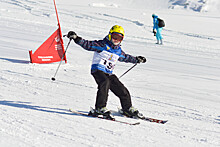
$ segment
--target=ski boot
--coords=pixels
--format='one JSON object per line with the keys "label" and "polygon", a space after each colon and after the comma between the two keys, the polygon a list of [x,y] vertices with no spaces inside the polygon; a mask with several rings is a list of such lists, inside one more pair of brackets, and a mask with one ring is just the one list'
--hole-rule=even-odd
{"label": "ski boot", "polygon": [[111,115],[110,109],[109,111],[106,107],[102,107],[102,108],[93,109],[92,107],[88,115],[90,116],[97,117],[101,115],[104,119],[107,119],[114,120],[116,119],[112,117],[114,116]]}
{"label": "ski boot", "polygon": [[128,109],[119,109],[119,113],[126,116],[126,117],[133,118],[138,118],[143,119],[144,118],[143,114],[138,111],[137,109],[132,106]]}

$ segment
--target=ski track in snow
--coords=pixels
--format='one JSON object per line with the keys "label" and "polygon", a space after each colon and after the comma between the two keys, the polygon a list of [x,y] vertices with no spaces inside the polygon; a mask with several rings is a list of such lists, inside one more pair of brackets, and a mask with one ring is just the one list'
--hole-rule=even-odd
{"label": "ski track in snow", "polygon": [[[52,1],[50,2],[27,0],[0,0],[0,19],[2,35],[0,37],[0,90],[0,146],[81,146],[121,146],[176,146],[220,146],[220,130],[219,101],[220,95],[219,86],[220,64],[219,31],[213,33],[212,26],[203,28],[195,24],[194,19],[204,22],[199,24],[208,24],[218,26],[220,14],[204,16],[194,13],[165,10],[156,10],[161,14],[168,24],[163,30],[164,40],[164,46],[155,45],[155,39],[152,34],[152,10],[134,9],[122,7],[122,1],[109,3],[105,1],[98,3],[92,3],[88,1],[76,3],[67,1],[57,1],[57,5],[63,34],[72,29],[85,39],[99,39],[104,37],[112,25],[120,23],[126,30],[126,35],[123,44],[123,49],[130,54],[146,56],[148,60],[147,64],[141,64],[124,76],[121,80],[128,88],[132,96],[133,104],[144,114],[150,117],[169,120],[165,126],[141,121],[139,126],[130,126],[102,120],[75,115],[68,112],[69,107],[87,113],[90,106],[94,105],[97,85],[90,74],[90,65],[92,57],[92,53],[83,50],[72,42],[67,55],[68,63],[61,65],[55,81],[50,80],[58,65],[57,63],[42,65],[29,63],[28,50],[35,50],[56,28],[56,18]],[[108,105],[109,109],[116,110],[120,100],[110,92]],[[118,76],[131,67],[131,64],[119,63],[114,71]],[[128,121],[137,121],[115,115],[117,119]],[[173,26],[178,22],[184,24],[184,28]],[[129,8],[135,1],[126,1]],[[194,23],[183,21],[186,17]],[[64,45],[69,40],[64,37]],[[173,17],[178,20],[169,19]],[[159,4],[159,0],[154,2]]]}

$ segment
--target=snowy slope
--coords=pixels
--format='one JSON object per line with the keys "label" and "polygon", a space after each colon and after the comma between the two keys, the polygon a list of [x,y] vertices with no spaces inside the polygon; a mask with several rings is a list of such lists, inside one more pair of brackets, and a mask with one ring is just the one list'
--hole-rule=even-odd
{"label": "snowy slope", "polygon": [[218,0],[170,0],[169,3],[169,8],[174,9],[184,9],[191,10],[199,12],[220,12],[220,1]]}
{"label": "snowy slope", "polygon": [[[135,0],[96,0],[92,1],[86,0],[78,1],[56,0],[63,34],[71,30],[76,31],[78,35],[86,39],[102,39],[108,32],[112,25],[118,24],[124,27],[126,35],[122,45],[124,51],[133,55],[143,55],[148,59],[148,63],[138,65],[124,76],[121,80],[129,90],[132,96],[133,105],[146,115],[152,117],[170,120],[165,126],[141,121],[140,126],[130,126],[109,121],[90,118],[70,114],[67,110],[71,108],[85,112],[89,111],[89,107],[94,106],[97,85],[90,73],[90,66],[93,53],[84,50],[72,42],[67,53],[68,64],[62,64],[56,77],[56,81],[51,81],[59,63],[41,65],[29,63],[28,51],[37,49],[41,44],[58,27],[54,10],[53,1],[31,0],[0,0],[0,28],[1,32],[0,41],[0,146],[8,147],[15,146],[25,147],[34,146],[55,146],[59,147],[74,146],[86,147],[91,146],[109,146],[116,147],[139,146],[143,147],[148,146],[193,146],[210,147],[220,146],[220,76],[220,32],[218,28],[220,24],[220,15],[218,11],[218,5],[209,5],[209,2],[219,2],[212,0],[207,0],[206,6],[212,7],[211,11],[199,13],[188,9],[179,10],[173,3],[179,1],[159,0]],[[166,26],[163,31],[164,46],[155,45],[156,40],[152,33],[152,13],[156,13],[165,20]],[[118,98],[111,93],[109,97],[108,108],[115,111],[120,104]],[[119,76],[133,65],[128,63],[118,63],[115,69],[115,74]],[[114,116],[120,120],[136,122],[135,120]],[[69,39],[64,38],[65,47]],[[199,5],[201,1],[194,1]],[[172,5],[174,9],[168,9]]]}

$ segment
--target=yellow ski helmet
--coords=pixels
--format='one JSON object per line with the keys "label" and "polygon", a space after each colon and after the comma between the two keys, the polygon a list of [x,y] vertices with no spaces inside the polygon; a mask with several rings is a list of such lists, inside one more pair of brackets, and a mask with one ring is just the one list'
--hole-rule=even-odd
{"label": "yellow ski helmet", "polygon": [[110,29],[108,37],[110,41],[111,39],[111,34],[115,32],[115,33],[119,33],[123,35],[123,37],[125,33],[123,27],[122,27],[118,25],[115,25]]}

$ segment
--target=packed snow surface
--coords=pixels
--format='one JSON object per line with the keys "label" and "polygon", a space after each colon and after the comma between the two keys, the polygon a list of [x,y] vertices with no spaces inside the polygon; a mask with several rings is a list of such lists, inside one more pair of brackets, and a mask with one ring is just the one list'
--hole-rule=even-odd
{"label": "packed snow surface", "polygon": [[[62,63],[56,76],[56,81],[50,81],[60,63],[46,64],[30,64],[28,51],[37,49],[57,28],[56,16],[52,0],[45,1],[41,0],[0,0],[0,112],[0,146],[9,147],[15,146],[20,147],[68,147],[72,146],[87,147],[96,146],[124,147],[145,146],[156,147],[161,146],[166,147],[181,146],[216,147],[220,145],[220,30],[218,29],[220,25],[219,0],[116,0],[83,0],[79,1],[73,0],[56,0],[63,35],[72,29],[80,36],[89,40],[99,40],[106,36],[110,28],[116,24],[123,26],[125,30],[125,37],[122,43],[122,47],[125,52],[135,56],[141,55],[147,57],[147,63],[139,64],[120,79],[129,90],[132,97],[133,106],[146,116],[161,119],[168,120],[167,124],[163,125],[125,118],[121,117],[115,112],[120,105],[119,100],[114,94],[110,92],[107,108],[114,111],[115,118],[123,121],[134,122],[141,121],[139,126],[131,126],[105,120],[80,116],[68,112],[69,108],[88,113],[90,106],[94,107],[97,86],[93,78],[90,74],[90,69],[93,53],[86,51],[72,41],[67,52],[68,64]],[[164,39],[164,45],[156,45],[156,40],[152,32],[152,12],[165,20],[166,25],[162,32]],[[116,65],[114,73],[119,77],[134,64],[120,62]],[[65,48],[69,40],[67,38],[63,38]]]}

